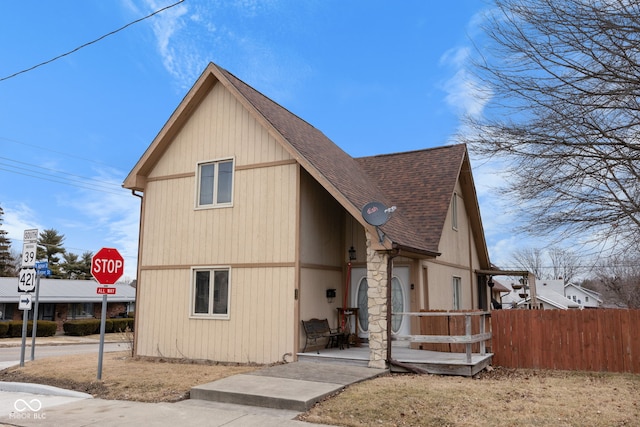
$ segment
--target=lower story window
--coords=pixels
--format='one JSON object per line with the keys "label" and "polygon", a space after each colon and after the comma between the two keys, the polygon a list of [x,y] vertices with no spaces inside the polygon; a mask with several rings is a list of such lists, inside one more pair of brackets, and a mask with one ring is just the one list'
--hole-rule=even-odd
{"label": "lower story window", "polygon": [[206,317],[211,317],[228,318],[229,312],[229,284],[230,272],[229,268],[198,268],[193,270],[192,315]]}
{"label": "lower story window", "polygon": [[67,317],[72,319],[91,318],[95,317],[94,314],[94,310],[93,303],[74,303],[69,305],[68,315]]}

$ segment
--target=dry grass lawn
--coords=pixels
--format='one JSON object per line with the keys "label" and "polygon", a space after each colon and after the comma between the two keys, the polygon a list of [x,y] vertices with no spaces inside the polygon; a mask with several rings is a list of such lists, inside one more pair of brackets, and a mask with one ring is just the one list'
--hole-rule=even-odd
{"label": "dry grass lawn", "polygon": [[103,358],[102,381],[97,381],[97,371],[98,359],[96,354],[64,356],[39,359],[27,362],[23,368],[15,367],[0,371],[0,381],[10,381],[46,384],[62,388],[84,392],[100,398],[114,400],[128,400],[146,402],[169,402],[182,400],[188,397],[191,386],[208,383],[227,376],[259,369],[255,366],[229,365],[179,362],[156,359],[132,358],[129,351],[124,352],[105,352]]}
{"label": "dry grass lawn", "polygon": [[562,371],[533,371],[496,369],[489,373],[483,373],[475,379],[458,377],[425,375],[393,375],[354,385],[336,397],[317,405],[303,417],[306,421],[347,426],[487,426],[607,426],[640,426],[640,375],[577,373]]}
{"label": "dry grass lawn", "polygon": [[[481,374],[474,379],[468,378],[426,375],[389,375],[351,386],[341,393],[319,404],[300,418],[310,422],[346,426],[559,426],[640,426],[640,375],[511,370],[498,368]],[[95,354],[42,359],[27,363],[24,368],[15,367],[0,372],[0,381],[36,382],[86,392],[101,398],[152,402],[181,400],[188,397],[189,390],[192,386],[205,383],[230,375],[255,370],[257,366],[246,366],[185,363],[132,358],[128,352],[104,354],[102,381],[97,381],[97,358]]]}

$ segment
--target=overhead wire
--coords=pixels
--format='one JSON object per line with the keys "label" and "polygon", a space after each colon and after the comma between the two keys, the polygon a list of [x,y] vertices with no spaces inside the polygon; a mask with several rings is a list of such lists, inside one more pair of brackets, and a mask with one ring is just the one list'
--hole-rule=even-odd
{"label": "overhead wire", "polygon": [[93,159],[83,157],[68,153],[55,150],[48,147],[41,146],[34,144],[28,143],[10,138],[0,136],[0,140],[2,140],[13,143],[29,147],[35,148],[39,150],[47,151],[52,153],[59,154],[63,155],[70,158],[73,158],[87,162],[89,162],[104,166],[111,166],[103,162]]}
{"label": "overhead wire", "polygon": [[[107,181],[75,174],[55,169],[40,166],[0,156],[0,170],[37,178],[53,182],[76,186],[82,188],[97,189],[103,191],[113,192],[122,188],[117,184],[111,183]],[[18,166],[1,161],[4,160],[21,165],[29,166],[27,167]],[[41,170],[54,172],[54,174],[42,172]],[[7,168],[18,169],[15,171]],[[18,171],[25,171],[31,173],[20,172]],[[60,181],[57,179],[64,179],[64,181]],[[57,178],[51,179],[47,177]]]}
{"label": "overhead wire", "polygon": [[131,26],[154,16],[164,11],[174,7],[186,0],[179,0],[177,2],[157,10],[148,15],[133,21],[115,30],[101,36],[89,42],[83,44],[69,51],[50,59],[4,77],[0,78],[0,82],[7,80],[53,62],[78,51],[83,48],[94,44]]}

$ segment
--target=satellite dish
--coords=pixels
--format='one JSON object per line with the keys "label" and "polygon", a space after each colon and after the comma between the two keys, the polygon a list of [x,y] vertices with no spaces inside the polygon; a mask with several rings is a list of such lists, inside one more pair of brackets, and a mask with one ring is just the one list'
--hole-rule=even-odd
{"label": "satellite dish", "polygon": [[369,224],[377,227],[385,224],[389,220],[389,216],[390,210],[383,204],[379,202],[370,202],[365,205],[362,209],[362,216],[365,221]]}

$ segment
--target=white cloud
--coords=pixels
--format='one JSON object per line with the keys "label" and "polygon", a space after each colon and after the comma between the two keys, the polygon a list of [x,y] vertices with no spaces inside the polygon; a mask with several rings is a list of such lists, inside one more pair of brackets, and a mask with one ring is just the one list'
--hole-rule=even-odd
{"label": "white cloud", "polygon": [[467,68],[470,58],[470,48],[462,46],[450,49],[444,53],[440,60],[441,65],[451,67],[454,71],[453,76],[443,83],[442,88],[446,93],[445,102],[455,111],[461,116],[481,117],[485,106],[491,97],[491,92],[485,87],[481,83]]}
{"label": "white cloud", "polygon": [[[68,237],[85,233],[92,233],[103,236],[102,246],[113,247],[119,250],[125,259],[125,275],[135,278],[136,274],[140,199],[135,197],[127,190],[123,190],[114,192],[79,191],[75,198],[65,201],[66,206],[76,212],[66,215],[73,220],[66,220],[64,227],[65,233]],[[103,169],[98,171],[94,179],[120,186],[122,174],[114,170]],[[89,249],[94,252],[101,248],[97,247]]]}
{"label": "white cloud", "polygon": [[12,240],[12,249],[19,251],[22,251],[22,242],[24,234],[24,230],[37,228],[42,231],[43,227],[38,222],[36,213],[26,205],[22,203],[16,204],[7,204],[2,206],[4,213],[2,228],[7,232],[7,237]]}

